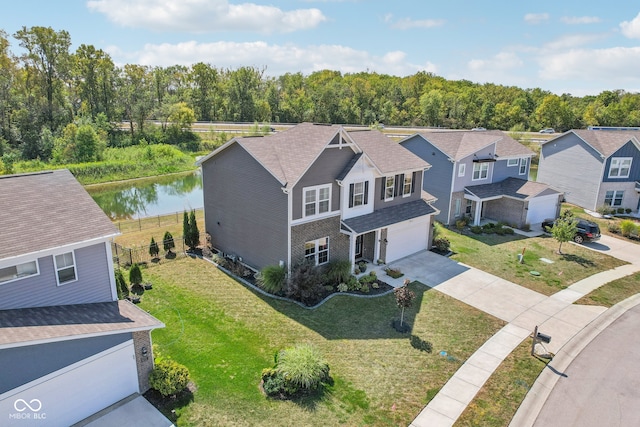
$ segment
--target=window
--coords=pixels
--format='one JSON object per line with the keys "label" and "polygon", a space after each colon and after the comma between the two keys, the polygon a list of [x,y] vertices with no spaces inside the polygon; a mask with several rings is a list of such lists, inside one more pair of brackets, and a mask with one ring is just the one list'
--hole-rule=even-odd
{"label": "window", "polygon": [[624,191],[607,191],[605,195],[605,199],[604,201],[605,205],[614,206],[621,206],[623,201]]}
{"label": "window", "polygon": [[385,189],[384,200],[393,200],[395,191],[395,178],[394,176],[390,176],[385,178]]}
{"label": "window", "polygon": [[57,275],[58,284],[62,284],[73,281],[77,280],[75,264],[75,258],[73,252],[68,252],[54,257],[55,263],[55,267]]}
{"label": "window", "polygon": [[463,177],[465,176],[466,168],[466,164],[459,164],[458,169],[458,175],[459,177]]}
{"label": "window", "polygon": [[455,199],[455,206],[454,215],[456,218],[460,217],[461,213],[461,199]]}
{"label": "window", "polygon": [[632,161],[632,158],[612,158],[609,171],[609,178],[628,178],[630,174],[630,170]]}
{"label": "window", "polygon": [[311,241],[305,243],[305,259],[313,261],[315,265],[319,265],[326,264],[329,258],[329,237],[325,237],[317,240]]}
{"label": "window", "polygon": [[472,214],[472,210],[473,202],[472,200],[467,199],[466,203],[465,214],[469,216]]}
{"label": "window", "polygon": [[368,181],[364,181],[350,184],[349,193],[349,208],[360,206],[368,204]]}
{"label": "window", "polygon": [[473,174],[472,180],[478,180],[485,179],[488,177],[488,173],[489,165],[488,163],[474,163]]}
{"label": "window", "polygon": [[393,200],[394,198],[399,196],[406,197],[410,196],[415,190],[414,185],[416,172],[409,174],[400,174],[383,178],[384,186],[382,189],[381,199],[387,201]]}
{"label": "window", "polygon": [[520,159],[508,159],[507,162],[507,167],[514,167],[519,165]]}
{"label": "window", "polygon": [[304,188],[304,216],[306,217],[329,212],[330,208],[331,185],[308,188]]}
{"label": "window", "polygon": [[410,174],[408,174],[404,176],[404,181],[402,193],[403,197],[405,197],[409,196],[412,192],[413,180],[413,176]]}
{"label": "window", "polygon": [[29,262],[20,264],[13,266],[2,268],[0,268],[0,284],[39,274],[38,265],[36,261]]}
{"label": "window", "polygon": [[527,171],[528,158],[521,158],[520,161],[519,174],[521,175],[525,175]]}

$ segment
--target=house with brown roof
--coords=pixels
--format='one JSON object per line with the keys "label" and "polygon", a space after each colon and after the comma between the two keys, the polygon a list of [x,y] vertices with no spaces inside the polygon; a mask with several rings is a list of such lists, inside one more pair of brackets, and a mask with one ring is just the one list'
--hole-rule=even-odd
{"label": "house with brown roof", "polygon": [[[148,377],[153,365],[150,331],[165,325],[128,301],[118,301],[115,283],[110,240],[119,232],[84,189],[66,169],[46,172],[0,176],[0,309],[0,416],[2,426],[43,425],[73,425],[123,400],[144,392],[149,388]],[[158,411],[159,425],[172,425]]]}
{"label": "house with brown roof", "polygon": [[564,192],[566,201],[593,211],[605,205],[615,208],[629,209],[637,213],[640,209],[640,130],[602,130],[571,130],[542,144],[538,173],[538,181],[548,183]]}
{"label": "house with brown roof", "polygon": [[267,136],[234,138],[199,161],[202,168],[206,232],[210,234],[213,246],[225,254],[239,257],[247,264],[258,269],[270,265],[284,264],[290,266],[307,259],[318,265],[340,259],[390,262],[431,247],[432,234],[433,197],[422,190],[423,173],[430,165],[376,130],[347,131],[343,126],[303,123],[284,131]]}
{"label": "house with brown roof", "polygon": [[502,221],[519,227],[540,223],[546,218],[558,216],[562,194],[548,185],[528,180],[531,160],[534,153],[502,131],[433,131],[414,134],[400,141],[401,145],[432,165],[429,171],[429,179],[424,181],[422,188],[438,199],[433,205],[440,211],[436,219],[447,225],[452,224],[464,217],[470,218],[475,226],[483,219]]}

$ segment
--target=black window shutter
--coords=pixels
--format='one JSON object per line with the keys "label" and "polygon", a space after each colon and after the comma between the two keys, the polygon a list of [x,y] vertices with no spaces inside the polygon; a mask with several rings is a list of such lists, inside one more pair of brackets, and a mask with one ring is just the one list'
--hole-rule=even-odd
{"label": "black window shutter", "polygon": [[382,177],[381,192],[381,200],[385,200],[386,184],[386,177]]}
{"label": "black window shutter", "polygon": [[418,174],[417,172],[413,172],[412,179],[411,193],[413,194],[415,191],[415,190],[417,183],[417,178]]}
{"label": "black window shutter", "polygon": [[394,197],[396,197],[402,194],[402,187],[404,183],[404,174],[400,174],[395,176],[395,178]]}
{"label": "black window shutter", "polygon": [[368,181],[365,181],[364,184],[364,200],[363,204],[366,205],[368,202]]}
{"label": "black window shutter", "polygon": [[353,183],[352,183],[349,188],[349,208],[352,208],[353,206],[354,185]]}

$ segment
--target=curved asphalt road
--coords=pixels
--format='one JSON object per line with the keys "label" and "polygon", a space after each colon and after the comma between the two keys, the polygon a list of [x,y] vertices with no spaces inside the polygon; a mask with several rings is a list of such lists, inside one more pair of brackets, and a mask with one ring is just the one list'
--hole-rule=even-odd
{"label": "curved asphalt road", "polygon": [[568,367],[553,389],[534,423],[538,427],[591,427],[640,426],[640,304],[622,315],[587,345]]}

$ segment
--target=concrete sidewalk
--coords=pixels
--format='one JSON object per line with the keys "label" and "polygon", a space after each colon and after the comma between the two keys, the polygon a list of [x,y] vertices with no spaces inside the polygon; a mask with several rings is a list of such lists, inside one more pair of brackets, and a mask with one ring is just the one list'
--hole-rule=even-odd
{"label": "concrete sidewalk", "polygon": [[482,271],[426,251],[393,263],[391,267],[399,267],[407,279],[420,281],[430,287],[503,320],[508,323],[472,355],[450,379],[410,425],[416,427],[429,427],[452,426],[493,372],[508,355],[525,339],[531,336],[536,325],[540,331],[553,337],[551,343],[545,345],[548,352],[557,354],[572,338],[606,311],[605,307],[572,305],[575,301],[602,285],[640,270],[640,250],[632,243],[609,241],[610,237],[599,243],[599,247],[591,248],[607,253],[614,252],[635,263],[597,274],[576,283],[564,290],[548,297]]}

